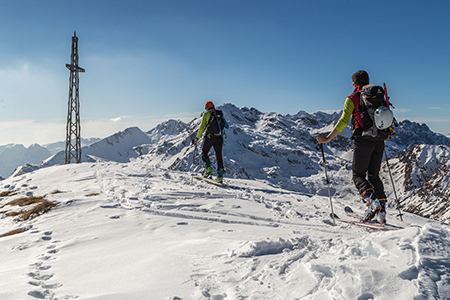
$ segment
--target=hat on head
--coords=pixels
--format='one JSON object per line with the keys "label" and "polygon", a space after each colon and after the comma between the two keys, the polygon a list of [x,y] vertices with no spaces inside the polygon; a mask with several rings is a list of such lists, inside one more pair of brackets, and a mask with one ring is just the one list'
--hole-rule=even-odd
{"label": "hat on head", "polygon": [[213,109],[214,109],[214,105],[212,101],[207,101],[205,104],[205,108],[206,110]]}

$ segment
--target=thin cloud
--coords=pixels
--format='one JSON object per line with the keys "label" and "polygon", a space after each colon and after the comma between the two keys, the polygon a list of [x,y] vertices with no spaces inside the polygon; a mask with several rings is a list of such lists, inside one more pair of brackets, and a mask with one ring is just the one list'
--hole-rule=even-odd
{"label": "thin cloud", "polygon": [[35,120],[21,120],[19,121],[12,121],[0,122],[0,145],[3,145],[13,143],[21,144],[28,146],[35,143],[44,144],[59,141],[63,141],[65,138],[66,123],[48,122],[38,122]]}
{"label": "thin cloud", "polygon": [[12,128],[16,128],[21,127],[28,126],[35,121],[31,120],[19,120],[17,121],[8,121],[0,122],[0,130],[8,129]]}
{"label": "thin cloud", "polygon": [[420,123],[429,123],[446,122],[450,122],[450,118],[410,118],[409,120]]}
{"label": "thin cloud", "polygon": [[395,109],[394,112],[405,113],[410,112],[410,109]]}

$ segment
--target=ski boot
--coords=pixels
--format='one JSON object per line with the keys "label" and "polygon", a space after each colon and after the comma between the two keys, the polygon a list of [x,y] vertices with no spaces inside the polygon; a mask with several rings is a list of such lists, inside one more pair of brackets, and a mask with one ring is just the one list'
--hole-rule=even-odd
{"label": "ski boot", "polygon": [[203,175],[204,178],[211,178],[212,176],[212,169],[210,165],[210,161],[208,160],[204,162],[205,170],[204,174]]}
{"label": "ski boot", "polygon": [[387,201],[386,199],[379,199],[379,201],[381,208],[378,212],[376,217],[378,222],[384,224],[386,224],[386,213],[385,208]]}
{"label": "ski boot", "polygon": [[364,191],[362,195],[363,196],[363,200],[366,204],[367,208],[362,219],[365,221],[369,221],[372,220],[375,215],[381,210],[381,206],[380,203],[376,197],[373,189],[369,189],[365,191]]}
{"label": "ski boot", "polygon": [[216,182],[221,183],[223,182],[223,175],[225,172],[223,168],[220,168],[218,171],[218,175],[216,179],[215,180]]}

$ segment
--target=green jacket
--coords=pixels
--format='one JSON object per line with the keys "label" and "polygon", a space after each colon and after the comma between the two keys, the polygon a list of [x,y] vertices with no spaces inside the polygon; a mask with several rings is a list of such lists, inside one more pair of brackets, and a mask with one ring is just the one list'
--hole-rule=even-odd
{"label": "green jacket", "polygon": [[202,118],[201,124],[196,137],[199,138],[200,138],[202,134],[205,129],[205,128],[209,121],[211,114],[209,111],[207,111],[203,113]]}
{"label": "green jacket", "polygon": [[354,103],[352,99],[347,97],[345,101],[343,111],[341,116],[337,123],[336,122],[335,128],[337,131],[342,132],[348,125],[351,117],[355,108]]}

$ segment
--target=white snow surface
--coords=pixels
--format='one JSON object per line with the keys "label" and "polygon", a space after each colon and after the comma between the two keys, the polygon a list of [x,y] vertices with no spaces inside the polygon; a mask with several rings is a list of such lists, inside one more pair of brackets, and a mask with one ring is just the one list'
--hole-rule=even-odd
{"label": "white snow surface", "polygon": [[[0,198],[0,212],[10,209],[9,201],[29,195],[40,196],[60,204],[47,213],[29,221],[20,222],[18,218],[0,214],[0,234],[19,228],[29,229],[22,233],[0,238],[0,300],[33,299],[206,299],[219,300],[232,299],[450,299],[450,225],[404,213],[403,222],[396,218],[397,211],[388,208],[388,223],[401,228],[389,231],[373,231],[338,221],[334,227],[330,216],[330,198],[319,195],[286,190],[275,184],[256,179],[226,179],[227,187],[219,187],[193,179],[189,172],[170,170],[152,165],[145,155],[125,163],[102,161],[47,167],[4,180],[0,191],[15,190],[18,195]],[[344,206],[350,206],[360,215],[364,209],[361,203],[339,197],[333,200],[335,212],[343,219],[348,218],[343,213]],[[64,193],[51,193],[57,189]]]}

